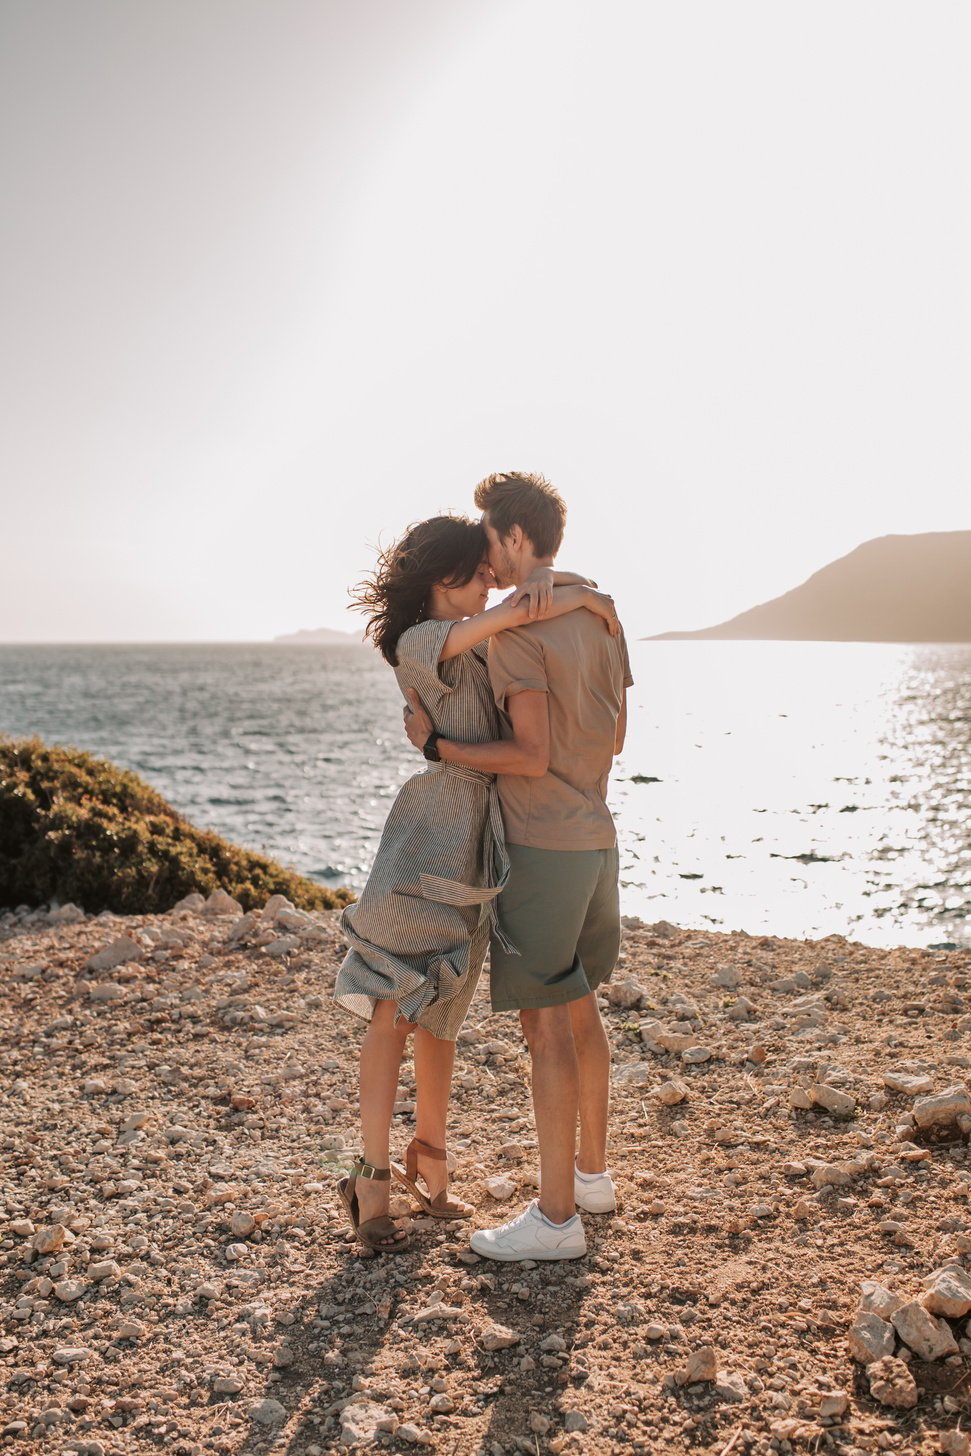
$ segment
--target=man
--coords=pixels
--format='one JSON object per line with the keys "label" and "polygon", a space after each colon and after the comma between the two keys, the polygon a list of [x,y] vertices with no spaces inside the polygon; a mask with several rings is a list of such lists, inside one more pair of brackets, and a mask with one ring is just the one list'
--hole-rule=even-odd
{"label": "man", "polygon": [[[578,1258],[587,1251],[583,1225],[574,1208],[603,1213],[615,1208],[613,1183],[606,1162],[610,1053],[595,994],[614,968],[620,941],[616,833],[604,798],[613,755],[621,751],[626,727],[626,687],[632,683],[624,636],[611,636],[590,612],[579,611],[504,632],[489,642],[489,672],[505,738],[521,749],[515,772],[501,771],[497,780],[511,870],[499,907],[502,930],[517,953],[505,949],[494,936],[491,951],[491,994],[493,1010],[517,1009],[531,1056],[533,1102],[540,1157],[540,1194],[519,1217],[498,1228],[477,1231],[470,1242],[477,1253],[499,1260]],[[489,562],[499,586],[519,586],[537,567],[550,567],[561,543],[566,512],[561,496],[539,475],[491,475],[475,489],[489,541]],[[430,728],[430,720],[417,718],[408,732],[414,742]],[[436,743],[443,757],[461,760],[460,745]]]}

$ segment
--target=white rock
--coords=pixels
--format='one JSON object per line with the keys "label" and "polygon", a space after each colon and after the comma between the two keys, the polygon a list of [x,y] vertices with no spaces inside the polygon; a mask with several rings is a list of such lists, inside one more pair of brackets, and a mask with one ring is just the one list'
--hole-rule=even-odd
{"label": "white rock", "polygon": [[971,1434],[967,1431],[953,1430],[940,1433],[939,1439],[939,1448],[943,1456],[971,1456]]}
{"label": "white rock", "polygon": [[842,1416],[849,1407],[849,1396],[844,1392],[821,1392],[818,1411],[820,1417],[824,1419]]}
{"label": "white rock", "polygon": [[191,892],[176,903],[168,913],[173,914],[181,912],[188,912],[197,913],[201,912],[205,905],[205,898],[199,892]]}
{"label": "white rock", "polygon": [[484,1181],[486,1189],[492,1198],[498,1201],[504,1201],[512,1197],[517,1191],[517,1183],[510,1177],[503,1175],[488,1176]]}
{"label": "white rock", "polygon": [[589,1429],[589,1423],[586,1416],[579,1410],[574,1409],[566,1412],[564,1416],[564,1430],[569,1433],[576,1432],[583,1432]]}
{"label": "white rock", "polygon": [[248,1211],[238,1210],[231,1217],[231,1233],[236,1236],[244,1238],[249,1236],[257,1227],[256,1220]]}
{"label": "white rock", "polygon": [[689,1085],[680,1078],[671,1078],[650,1091],[650,1096],[656,1098],[662,1105],[669,1106],[677,1105],[689,1097]]}
{"label": "white rock", "polygon": [[889,1321],[892,1315],[904,1302],[901,1298],[877,1282],[869,1279],[861,1282],[861,1298],[856,1313],[870,1313],[878,1316],[885,1321]]}
{"label": "white rock", "polygon": [[963,1317],[971,1312],[971,1277],[961,1266],[952,1266],[938,1272],[932,1284],[920,1298],[920,1303],[930,1314],[954,1319]]}
{"label": "white rock", "polygon": [[145,954],[143,948],[129,936],[122,935],[89,958],[86,964],[88,969],[97,972],[113,970],[120,965],[143,960]]}
{"label": "white rock", "polygon": [[847,1335],[848,1350],[852,1359],[866,1365],[893,1354],[895,1346],[894,1328],[890,1323],[873,1313],[861,1312],[856,1315]]}
{"label": "white rock", "polygon": [[399,1420],[394,1411],[366,1400],[360,1400],[346,1406],[340,1414],[341,1428],[341,1443],[346,1446],[358,1446],[375,1444],[382,1432],[397,1432],[399,1427]]}
{"label": "white rock", "polygon": [[48,1255],[60,1251],[64,1244],[68,1232],[65,1226],[59,1223],[39,1228],[31,1240],[31,1247],[37,1254]]}
{"label": "white rock", "polygon": [[712,985],[731,990],[737,989],[741,982],[741,974],[734,966],[722,966],[709,978]]}
{"label": "white rock", "polygon": [[497,1323],[490,1323],[483,1331],[480,1341],[483,1348],[489,1352],[512,1347],[520,1343],[521,1337],[518,1333],[507,1327]]}
{"label": "white rock", "polygon": [[243,1380],[235,1376],[224,1375],[214,1377],[212,1384],[213,1391],[218,1394],[237,1395],[245,1388]]}
{"label": "white rock", "polygon": [[676,1384],[682,1385],[703,1382],[707,1383],[714,1382],[717,1377],[717,1353],[713,1346],[703,1346],[690,1353],[686,1366],[675,1375]]}
{"label": "white rock", "polygon": [[634,1009],[639,1007],[646,996],[646,989],[631,977],[619,982],[608,982],[606,989],[606,996],[611,1005],[624,1009]]}
{"label": "white rock", "polygon": [[281,894],[274,894],[267,901],[263,907],[262,913],[264,920],[273,920],[279,911],[284,910],[292,911],[296,908],[289,899]]}
{"label": "white rock", "polygon": [[65,1279],[55,1284],[53,1291],[55,1297],[61,1302],[70,1303],[79,1299],[87,1292],[88,1286],[87,1281],[80,1279]]}
{"label": "white rock", "polygon": [[844,1165],[838,1164],[819,1164],[812,1169],[811,1180],[815,1188],[848,1186],[853,1180],[854,1174]]}
{"label": "white rock", "polygon": [[123,999],[127,993],[122,985],[112,982],[102,982],[89,986],[88,991],[89,1000],[99,1003],[106,1003]]}
{"label": "white rock", "polygon": [[86,1271],[87,1275],[96,1283],[111,1278],[121,1278],[121,1269],[117,1262],[109,1260],[90,1263]]}
{"label": "white rock", "polygon": [[272,1398],[265,1398],[250,1408],[249,1414],[252,1420],[262,1425],[273,1426],[284,1423],[287,1418],[287,1412],[284,1406],[278,1401]]}
{"label": "white rock", "polygon": [[66,925],[78,923],[86,919],[85,912],[69,901],[64,905],[50,912],[48,916],[49,923],[56,925]]}
{"label": "white rock", "polygon": [[947,1127],[955,1124],[961,1115],[971,1115],[971,1098],[966,1087],[959,1083],[938,1094],[917,1100],[913,1106],[913,1116],[918,1127],[925,1130],[934,1127]]}
{"label": "white rock", "polygon": [[652,1079],[652,1074],[648,1064],[641,1062],[633,1062],[612,1069],[612,1079],[618,1083],[641,1086],[649,1083]]}
{"label": "white rock", "polygon": [[56,1349],[53,1353],[52,1358],[55,1363],[61,1365],[68,1365],[81,1363],[91,1358],[93,1352],[85,1347],[66,1346]]}
{"label": "white rock", "polygon": [[740,1403],[746,1401],[749,1396],[748,1388],[742,1375],[736,1372],[724,1371],[719,1371],[714,1386],[714,1393],[719,1399],[731,1403]]}
{"label": "white rock", "polygon": [[837,1116],[849,1116],[855,1110],[857,1105],[854,1097],[825,1083],[815,1083],[808,1090],[812,1103]]}
{"label": "white rock", "polygon": [[892,1323],[900,1337],[922,1360],[928,1361],[959,1353],[959,1348],[949,1328],[935,1318],[918,1302],[912,1301],[896,1310],[892,1316]]}
{"label": "white rock", "polygon": [[209,896],[200,912],[205,917],[212,918],[232,915],[238,918],[243,912],[243,906],[234,899],[222,888],[216,888]]}
{"label": "white rock", "polygon": [[933,1088],[933,1080],[929,1075],[914,1074],[900,1071],[888,1070],[883,1075],[883,1083],[889,1089],[905,1095],[915,1096],[932,1092]]}
{"label": "white rock", "polygon": [[706,1062],[711,1059],[713,1054],[709,1047],[701,1045],[693,1045],[684,1049],[681,1054],[681,1060],[686,1065],[698,1065]]}

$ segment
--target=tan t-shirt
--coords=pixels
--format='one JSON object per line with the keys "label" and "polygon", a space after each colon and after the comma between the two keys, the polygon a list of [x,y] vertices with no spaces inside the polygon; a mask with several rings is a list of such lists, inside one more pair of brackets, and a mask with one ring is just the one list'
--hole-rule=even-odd
{"label": "tan t-shirt", "polygon": [[549,693],[550,755],[549,771],[541,778],[500,774],[497,780],[507,843],[547,849],[570,850],[610,848],[616,843],[614,824],[605,800],[624,688],[633,684],[625,638],[610,636],[600,618],[583,609],[501,633],[489,642],[489,672],[505,738],[513,736],[507,709],[508,699],[524,689]]}

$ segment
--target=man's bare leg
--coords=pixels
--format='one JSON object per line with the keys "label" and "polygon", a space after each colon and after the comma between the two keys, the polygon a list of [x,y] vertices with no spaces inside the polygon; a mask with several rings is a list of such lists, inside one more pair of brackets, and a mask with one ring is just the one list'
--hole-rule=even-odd
{"label": "man's bare leg", "polygon": [[569,1005],[521,1010],[520,1021],[530,1050],[532,1067],[532,1094],[540,1157],[540,1210],[552,1223],[561,1224],[574,1216],[574,1159],[579,1100],[579,1077]]}
{"label": "man's bare leg", "polygon": [[579,1146],[575,1162],[579,1171],[590,1174],[603,1172],[606,1168],[606,1148],[610,1079],[610,1050],[595,993],[592,992],[568,1005],[577,1060],[579,1079]]}

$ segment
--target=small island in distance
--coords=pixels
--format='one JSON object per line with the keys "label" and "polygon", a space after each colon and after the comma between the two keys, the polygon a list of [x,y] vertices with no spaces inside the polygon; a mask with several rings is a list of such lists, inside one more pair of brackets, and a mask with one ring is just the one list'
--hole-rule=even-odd
{"label": "small island in distance", "polygon": [[779,597],[745,611],[723,623],[693,631],[672,631],[645,640],[790,640],[906,643],[929,642],[971,642],[971,530],[910,535],[890,535],[870,540],[813,574],[807,581]]}
{"label": "small island in distance", "polygon": [[327,628],[302,629],[293,633],[278,635],[271,640],[275,643],[289,645],[360,645],[364,639],[361,635],[350,632],[344,632]]}

